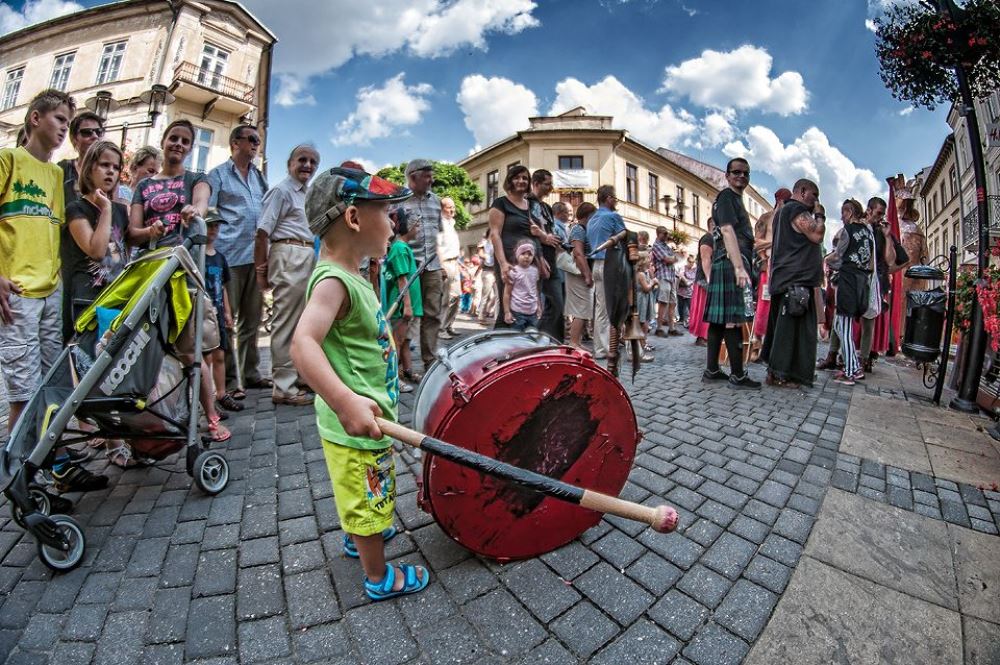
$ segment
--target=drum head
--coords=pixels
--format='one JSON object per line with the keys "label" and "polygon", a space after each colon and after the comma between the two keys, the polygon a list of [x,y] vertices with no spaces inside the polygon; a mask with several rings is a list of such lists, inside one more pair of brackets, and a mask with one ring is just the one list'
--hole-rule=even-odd
{"label": "drum head", "polygon": [[[515,360],[477,386],[468,403],[452,410],[431,435],[492,458],[585,488],[617,496],[623,487],[634,460],[638,435],[634,411],[621,385],[592,361],[564,347]],[[462,545],[479,554],[499,560],[530,558],[560,547],[600,521],[601,514],[520,487],[428,454],[424,460],[424,489],[432,514],[445,532]]]}

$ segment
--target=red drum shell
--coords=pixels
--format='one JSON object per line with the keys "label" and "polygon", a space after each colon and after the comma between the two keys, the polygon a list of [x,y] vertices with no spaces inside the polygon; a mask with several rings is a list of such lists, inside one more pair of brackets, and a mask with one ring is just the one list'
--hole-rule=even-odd
{"label": "red drum shell", "polygon": [[[622,386],[588,354],[558,344],[546,335],[499,331],[479,334],[451,347],[429,370],[415,397],[414,426],[428,435],[503,461],[588,489],[617,496],[623,488],[634,460],[639,435],[633,408]],[[515,485],[425,453],[423,464],[423,505],[450,537],[474,552],[500,561],[535,557],[566,544],[600,521],[601,514]]]}

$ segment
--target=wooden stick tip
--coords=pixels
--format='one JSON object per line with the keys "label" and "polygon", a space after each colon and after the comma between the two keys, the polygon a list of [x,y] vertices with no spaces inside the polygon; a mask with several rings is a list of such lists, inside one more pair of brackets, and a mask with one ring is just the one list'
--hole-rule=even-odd
{"label": "wooden stick tip", "polygon": [[654,530],[661,533],[669,533],[676,529],[678,522],[678,514],[674,508],[665,505],[655,508],[655,519],[651,525]]}

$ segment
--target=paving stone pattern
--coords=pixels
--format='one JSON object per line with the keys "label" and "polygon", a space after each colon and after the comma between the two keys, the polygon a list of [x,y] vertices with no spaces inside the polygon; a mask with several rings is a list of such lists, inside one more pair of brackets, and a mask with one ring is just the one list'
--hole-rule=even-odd
{"label": "paving stone pattern", "polygon": [[[342,555],[342,536],[311,408],[274,407],[266,396],[252,392],[245,412],[228,420],[235,437],[225,450],[233,478],[226,492],[212,499],[193,489],[179,459],[156,469],[114,471],[110,489],[84,496],[74,512],[87,531],[88,551],[82,568],[56,577],[36,559],[34,543],[7,518],[7,507],[0,505],[0,660],[15,663],[235,663],[322,662],[326,663],[667,662],[721,665],[740,662],[760,635],[799,560],[828,485],[852,484],[858,493],[881,493],[893,506],[905,500],[940,511],[941,518],[996,524],[999,497],[837,455],[852,390],[820,376],[816,388],[735,393],[725,385],[700,383],[704,353],[687,337],[657,342],[656,362],[645,365],[634,383],[625,378],[644,435],[623,497],[652,505],[666,501],[678,507],[681,519],[677,532],[664,536],[633,522],[609,516],[571,544],[534,560],[503,565],[477,558],[449,539],[416,504],[420,459],[412,450],[399,448],[397,514],[404,531],[386,549],[390,557],[428,566],[434,578],[425,593],[379,604],[369,603],[363,593],[360,564]],[[413,394],[404,396],[401,419],[408,422]]]}
{"label": "paving stone pattern", "polygon": [[963,483],[958,483],[919,472],[903,469],[839,452],[831,483],[834,487],[909,511],[992,535],[1000,534],[1000,492]]}

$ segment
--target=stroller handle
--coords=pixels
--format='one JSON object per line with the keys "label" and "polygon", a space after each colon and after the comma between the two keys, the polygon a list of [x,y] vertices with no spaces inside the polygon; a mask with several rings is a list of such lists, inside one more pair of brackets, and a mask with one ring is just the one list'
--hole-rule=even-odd
{"label": "stroller handle", "polygon": [[184,241],[184,247],[190,251],[193,247],[207,244],[207,225],[202,216],[193,216],[188,225],[187,236]]}

